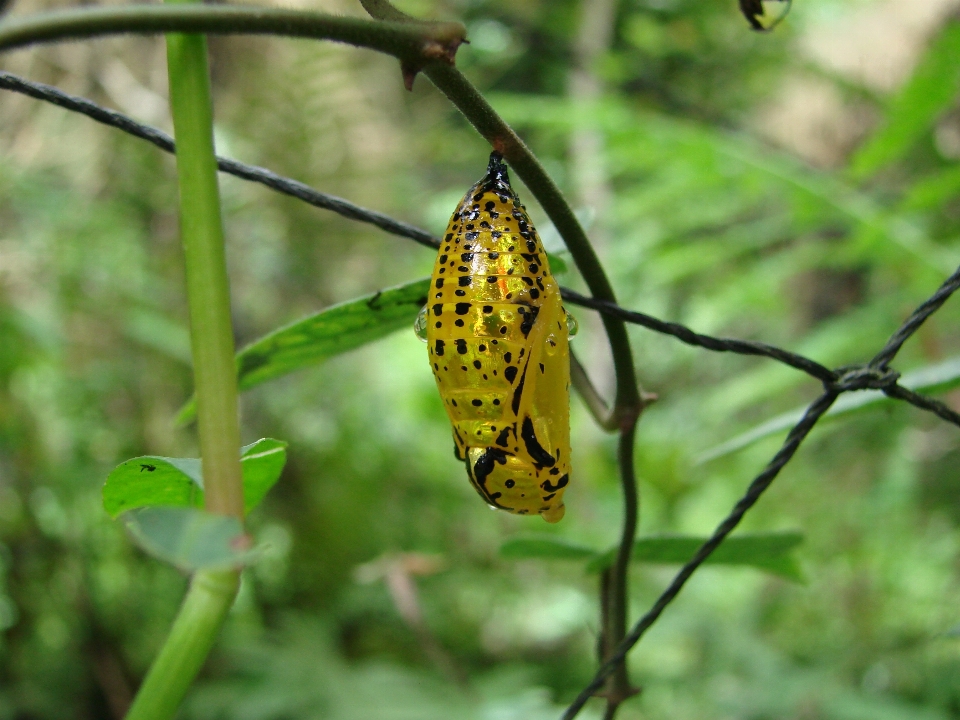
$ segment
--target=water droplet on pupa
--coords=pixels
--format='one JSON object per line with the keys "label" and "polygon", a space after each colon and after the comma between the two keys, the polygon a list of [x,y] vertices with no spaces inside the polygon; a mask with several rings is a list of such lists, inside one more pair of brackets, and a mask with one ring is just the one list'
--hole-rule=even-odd
{"label": "water droplet on pupa", "polygon": [[579,328],[578,322],[574,316],[568,312],[569,311],[564,310],[568,335],[571,338],[577,335]]}
{"label": "water droplet on pupa", "polygon": [[546,339],[545,351],[548,356],[553,356],[557,351],[558,344],[555,336],[552,332]]}
{"label": "water droplet on pupa", "polygon": [[427,327],[428,307],[425,305],[420,311],[414,323],[414,331],[416,335],[421,341],[426,342],[428,341],[427,332]]}

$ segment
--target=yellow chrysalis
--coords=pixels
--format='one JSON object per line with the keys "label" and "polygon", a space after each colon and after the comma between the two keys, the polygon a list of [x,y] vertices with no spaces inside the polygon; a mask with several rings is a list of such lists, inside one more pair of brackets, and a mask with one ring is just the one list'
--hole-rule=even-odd
{"label": "yellow chrysalis", "polygon": [[452,426],[458,459],[465,460],[471,483],[489,505],[517,514],[540,514],[548,522],[558,522],[564,515],[563,493],[570,476],[569,397],[570,374],[567,323],[558,284],[550,273],[546,253],[535,229],[511,186],[501,155],[491,153],[487,174],[467,192],[449,223],[433,271],[429,301],[420,321],[425,325],[431,367]]}

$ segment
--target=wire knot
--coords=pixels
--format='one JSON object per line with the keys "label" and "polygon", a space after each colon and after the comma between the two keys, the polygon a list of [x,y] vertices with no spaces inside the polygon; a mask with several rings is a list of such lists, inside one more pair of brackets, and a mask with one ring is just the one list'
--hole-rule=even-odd
{"label": "wire knot", "polygon": [[900,373],[890,368],[875,367],[868,364],[841,367],[836,370],[836,378],[833,382],[828,384],[828,389],[841,392],[871,389],[877,389],[881,390],[891,387],[896,384],[900,377]]}

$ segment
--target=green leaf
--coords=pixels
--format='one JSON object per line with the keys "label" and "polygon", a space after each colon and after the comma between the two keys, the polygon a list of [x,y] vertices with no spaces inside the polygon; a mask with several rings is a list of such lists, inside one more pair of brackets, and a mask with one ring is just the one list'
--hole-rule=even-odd
{"label": "green leaf", "polygon": [[900,204],[900,209],[908,211],[918,211],[934,209],[955,198],[960,192],[960,166],[953,166],[924,177],[912,185]]}
{"label": "green leaf", "polygon": [[211,514],[196,508],[174,507],[147,507],[128,511],[122,515],[122,519],[134,542],[147,553],[186,572],[193,572],[200,569],[230,568],[248,564],[254,559],[255,553],[250,550],[250,538],[244,532],[240,521],[235,517]]}
{"label": "green leaf", "polygon": [[[159,506],[199,508],[203,506],[203,484],[200,460],[191,458],[171,458],[156,456],[142,456],[125,461],[111,472],[103,488],[103,508],[114,518],[130,509]],[[261,439],[241,449],[245,513],[258,505],[272,486],[277,482],[286,460],[286,443],[275,439]]]}
{"label": "green leaf", "polygon": [[[381,338],[403,327],[412,326],[421,308],[426,304],[430,279],[421,279],[331,307],[270,333],[239,351],[237,355],[238,383],[240,390],[246,390],[269,380],[286,375]],[[196,413],[195,399],[191,398],[178,414],[177,422],[182,424],[191,421]]]}
{"label": "green leaf", "polygon": [[[802,534],[795,532],[767,532],[763,533],[746,533],[727,538],[721,546],[708,557],[704,564],[750,566],[776,575],[798,581],[802,579],[799,567],[792,552],[803,540]],[[515,559],[587,560],[587,571],[597,572],[611,565],[616,555],[616,548],[605,552],[549,535],[532,535],[508,540],[500,548],[501,557]],[[688,561],[708,538],[676,535],[640,537],[635,543],[631,562],[658,564],[682,564]]]}
{"label": "green leaf", "polygon": [[247,514],[260,503],[279,478],[286,462],[286,442],[265,437],[241,449],[241,465],[243,476],[244,509]]}
{"label": "green leaf", "polygon": [[591,559],[600,554],[595,549],[567,541],[561,538],[547,535],[512,538],[503,543],[500,548],[500,553],[502,557],[510,559],[553,559],[576,560]]}
{"label": "green leaf", "polygon": [[553,275],[558,275],[566,273],[569,270],[568,265],[565,259],[559,255],[550,252],[546,252],[548,260],[550,271]]}
{"label": "green leaf", "polygon": [[886,121],[878,133],[855,154],[852,163],[852,172],[856,177],[865,178],[885,165],[900,159],[909,152],[916,141],[927,131],[941,113],[952,105],[960,89],[960,23],[950,22],[944,28],[916,69],[912,77],[891,102],[886,113]]}
{"label": "green leaf", "polygon": [[[796,532],[761,532],[742,534],[727,538],[703,563],[713,565],[735,565],[748,566],[799,582],[803,578],[792,551],[803,541],[803,534]],[[674,535],[662,535],[639,538],[635,543],[631,558],[632,562],[659,564],[685,564],[709,538]],[[615,548],[589,562],[587,570],[598,571],[611,565],[616,555]]]}
{"label": "green leaf", "polygon": [[[701,464],[733,453],[765,438],[791,428],[802,418],[805,408],[796,408],[768,420],[700,454],[695,463]],[[900,385],[915,391],[931,393],[942,392],[960,386],[960,358],[952,358],[943,362],[906,373],[901,377]],[[848,414],[895,401],[878,390],[867,390],[843,394],[833,405],[820,422],[832,419],[838,419]]]}

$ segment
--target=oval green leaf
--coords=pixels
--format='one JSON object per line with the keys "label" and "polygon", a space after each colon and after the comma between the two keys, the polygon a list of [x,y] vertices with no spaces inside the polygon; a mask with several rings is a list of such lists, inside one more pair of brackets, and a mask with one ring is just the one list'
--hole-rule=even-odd
{"label": "oval green leaf", "polygon": [[121,518],[135,543],[148,554],[185,572],[192,572],[202,569],[227,569],[249,564],[254,558],[255,553],[250,548],[250,538],[244,532],[240,521],[235,517],[211,514],[197,508],[175,507],[149,507],[127,511]]}
{"label": "oval green leaf", "polygon": [[[125,461],[110,473],[102,490],[104,509],[114,518],[129,510],[146,507],[202,507],[204,498],[201,461],[193,458],[172,458],[157,456],[142,456]],[[260,503],[270,489],[278,480],[286,461],[286,442],[268,438],[259,440],[241,449],[245,512],[249,512]]]}

